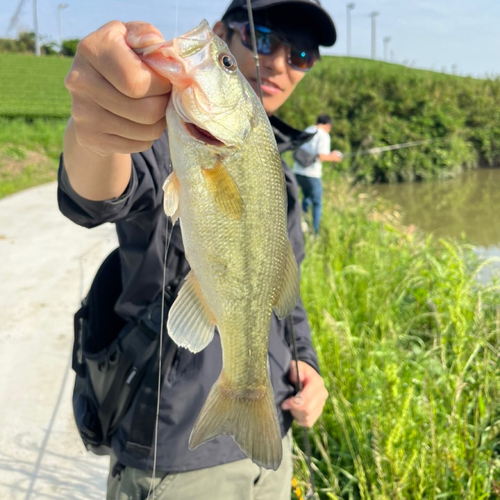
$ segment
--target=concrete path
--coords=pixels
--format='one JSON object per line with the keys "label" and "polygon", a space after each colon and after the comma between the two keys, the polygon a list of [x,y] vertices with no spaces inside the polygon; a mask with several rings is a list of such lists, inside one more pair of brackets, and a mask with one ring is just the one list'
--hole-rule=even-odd
{"label": "concrete path", "polygon": [[25,191],[0,200],[0,500],[62,499],[104,500],[108,459],[87,453],[80,440],[73,421],[71,402],[73,375],[70,364],[72,341],[72,318],[100,263],[117,244],[114,227],[107,225],[91,230],[80,228],[63,217],[57,207],[55,183]]}

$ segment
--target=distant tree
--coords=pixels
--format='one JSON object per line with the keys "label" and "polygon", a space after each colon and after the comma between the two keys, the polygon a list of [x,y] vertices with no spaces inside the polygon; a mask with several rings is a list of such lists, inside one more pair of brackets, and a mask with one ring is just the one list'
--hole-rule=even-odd
{"label": "distant tree", "polygon": [[5,38],[0,38],[0,53],[11,52],[18,52],[18,41],[16,40]]}
{"label": "distant tree", "polygon": [[[17,40],[6,38],[4,39],[0,38],[0,52],[29,53],[35,53],[35,32],[21,32],[18,36]],[[46,36],[41,36],[41,53],[44,55],[55,55],[60,53],[58,45],[56,42],[50,40],[50,37]]]}
{"label": "distant tree", "polygon": [[18,42],[18,52],[30,52],[35,53],[35,32],[24,32],[19,34],[17,42]]}
{"label": "distant tree", "polygon": [[80,39],[72,39],[68,40],[64,40],[62,43],[61,49],[60,53],[65,56],[69,56],[72,57],[76,54],[77,46],[80,41]]}
{"label": "distant tree", "polygon": [[41,50],[42,54],[47,55],[56,55],[60,53],[58,47],[58,45],[54,42],[47,42],[41,46]]}

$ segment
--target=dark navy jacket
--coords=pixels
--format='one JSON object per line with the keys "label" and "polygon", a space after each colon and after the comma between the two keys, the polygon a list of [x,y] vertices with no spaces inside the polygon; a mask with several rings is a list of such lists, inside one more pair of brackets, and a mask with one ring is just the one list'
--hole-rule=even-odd
{"label": "dark navy jacket", "polygon": [[[79,225],[90,228],[106,222],[115,222],[120,246],[123,291],[115,306],[116,312],[127,321],[136,319],[161,291],[167,222],[163,207],[163,184],[171,169],[166,132],[148,151],[132,155],[132,176],[127,190],[120,198],[101,202],[89,201],[79,196],[71,187],[61,157],[58,197],[59,207],[63,214]],[[219,336],[215,335],[213,341],[201,352],[195,354],[180,348],[170,373],[161,390],[157,467],[159,471],[177,472],[204,468],[245,458],[244,454],[230,436],[221,436],[192,450],[188,448],[189,435],[209,391],[221,371],[222,357]],[[287,377],[292,357],[289,323],[278,319],[272,315],[269,344],[269,368],[282,434],[287,433],[292,421],[291,413],[280,410],[280,403],[295,392]],[[283,162],[288,198],[288,233],[295,256],[299,264],[305,256],[301,230],[301,211],[295,179],[287,165]],[[134,409],[133,404],[114,436],[111,445],[121,464],[141,469],[153,469],[153,457],[138,456],[126,448]],[[316,355],[311,343],[311,334],[306,313],[300,300],[292,315],[300,359],[318,370]],[[166,282],[171,282],[180,274],[185,275],[188,268],[184,253],[180,228],[176,223],[168,250]],[[296,131],[273,116],[271,120],[280,151],[295,148],[309,139],[309,135]]]}

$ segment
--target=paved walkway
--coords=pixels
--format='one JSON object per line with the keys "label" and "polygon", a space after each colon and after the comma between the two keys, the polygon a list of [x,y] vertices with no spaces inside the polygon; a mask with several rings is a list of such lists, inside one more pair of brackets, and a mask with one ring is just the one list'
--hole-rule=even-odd
{"label": "paved walkway", "polygon": [[113,225],[107,225],[91,230],[80,228],[63,217],[57,208],[56,186],[53,182],[0,200],[0,496],[1,500],[64,499],[104,500],[108,459],[87,453],[80,440],[74,425],[71,404],[73,373],[70,367],[70,357],[72,342],[72,317],[89,285],[99,264],[117,244]]}

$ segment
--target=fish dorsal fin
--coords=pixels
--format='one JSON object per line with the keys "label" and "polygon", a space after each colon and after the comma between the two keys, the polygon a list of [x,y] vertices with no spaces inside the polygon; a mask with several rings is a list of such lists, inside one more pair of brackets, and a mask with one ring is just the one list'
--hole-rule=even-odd
{"label": "fish dorsal fin", "polygon": [[179,182],[176,174],[174,170],[167,178],[164,183],[163,187],[164,193],[164,210],[167,216],[169,216],[172,218],[172,222],[175,223],[178,217],[179,199],[179,193],[180,191]]}
{"label": "fish dorsal fin", "polygon": [[208,191],[211,193],[214,202],[218,210],[229,217],[236,220],[241,220],[243,213],[243,202],[238,187],[228,171],[221,161],[217,160],[213,168],[202,168],[202,171]]}
{"label": "fish dorsal fin", "polygon": [[290,243],[288,241],[288,246],[285,266],[283,283],[281,289],[278,294],[276,302],[273,306],[273,310],[280,320],[281,319],[286,318],[294,309],[298,302],[300,294],[300,277],[297,263]]}
{"label": "fish dorsal fin", "polygon": [[207,308],[198,283],[192,271],[190,271],[180,291],[169,312],[167,327],[169,335],[176,344],[193,352],[198,352],[204,349],[210,342],[214,335],[215,320]]}

